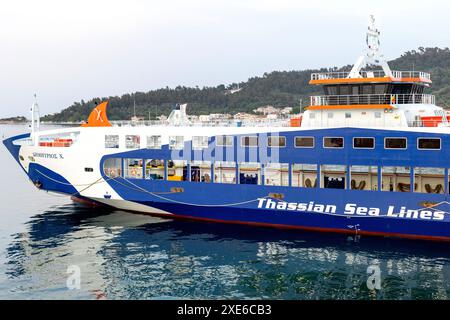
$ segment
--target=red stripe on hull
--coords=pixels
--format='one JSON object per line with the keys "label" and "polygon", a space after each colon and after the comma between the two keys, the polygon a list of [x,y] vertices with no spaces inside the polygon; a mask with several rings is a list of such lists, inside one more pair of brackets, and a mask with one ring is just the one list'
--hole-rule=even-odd
{"label": "red stripe on hull", "polygon": [[250,226],[265,227],[288,230],[299,230],[334,233],[357,235],[392,237],[410,239],[414,239],[434,241],[450,241],[450,237],[436,236],[412,235],[398,233],[380,232],[366,231],[360,230],[356,233],[355,231],[345,229],[299,226],[276,224],[257,222],[251,222],[232,220],[224,220],[207,218],[203,218],[173,214],[147,213],[128,210],[135,213],[166,218],[170,219],[174,218],[180,220],[196,221],[217,223],[230,224],[246,225]]}

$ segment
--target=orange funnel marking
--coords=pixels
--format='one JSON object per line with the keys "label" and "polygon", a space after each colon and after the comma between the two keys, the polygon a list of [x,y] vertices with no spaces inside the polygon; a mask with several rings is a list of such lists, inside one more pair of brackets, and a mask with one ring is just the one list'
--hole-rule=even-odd
{"label": "orange funnel marking", "polygon": [[83,127],[111,127],[112,125],[107,118],[106,109],[108,105],[108,101],[105,101],[95,107],[89,116],[87,122],[81,125]]}

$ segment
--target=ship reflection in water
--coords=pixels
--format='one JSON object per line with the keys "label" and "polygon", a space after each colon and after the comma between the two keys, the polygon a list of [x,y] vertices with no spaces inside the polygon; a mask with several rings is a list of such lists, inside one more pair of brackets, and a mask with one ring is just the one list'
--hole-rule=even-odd
{"label": "ship reflection in water", "polygon": [[[168,220],[118,211],[94,210],[67,203],[29,219],[26,232],[16,234],[6,250],[0,284],[0,298],[99,299],[255,298],[296,299],[446,299],[450,296],[450,256],[447,243],[364,237],[276,230],[261,228]],[[68,269],[75,265],[81,272],[80,289],[67,289]],[[380,271],[380,290],[368,288],[367,281],[374,268]]]}

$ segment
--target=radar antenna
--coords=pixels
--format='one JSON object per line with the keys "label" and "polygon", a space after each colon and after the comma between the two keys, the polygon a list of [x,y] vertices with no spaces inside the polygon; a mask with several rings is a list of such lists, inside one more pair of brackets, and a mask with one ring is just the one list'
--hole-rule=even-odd
{"label": "radar antenna", "polygon": [[375,23],[375,19],[373,15],[370,15],[370,20],[367,32],[366,33],[366,40],[367,48],[364,54],[360,56],[354,65],[347,78],[360,78],[362,77],[360,73],[361,69],[369,65],[374,65],[381,66],[384,72],[386,77],[392,77],[392,73],[383,55],[379,52],[380,44],[379,35],[380,37],[380,31],[376,28]]}

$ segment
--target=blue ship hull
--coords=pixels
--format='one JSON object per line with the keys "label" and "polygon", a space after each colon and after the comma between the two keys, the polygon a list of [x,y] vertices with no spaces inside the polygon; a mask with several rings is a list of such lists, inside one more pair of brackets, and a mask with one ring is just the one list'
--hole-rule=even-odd
{"label": "blue ship hull", "polygon": [[[213,139],[207,149],[199,151],[200,155],[184,151],[192,148],[189,142],[176,154],[165,145],[159,150],[141,149],[106,155],[100,161],[98,169],[107,183],[123,200],[159,209],[170,214],[154,214],[177,218],[272,227],[346,233],[356,235],[375,235],[438,240],[450,240],[450,223],[449,186],[445,183],[443,193],[394,192],[347,189],[309,188],[247,184],[229,184],[163,180],[133,179],[120,177],[110,178],[104,174],[103,165],[107,158],[168,159],[223,161],[226,150],[215,148]],[[415,147],[415,141],[425,133],[388,130],[341,128],[280,132],[288,142],[287,146],[278,150],[280,163],[309,163],[341,165],[363,165],[378,166],[378,175],[382,166],[436,167],[445,169],[445,181],[448,181],[447,161],[449,155],[450,136],[427,132],[426,137],[439,137],[442,141],[442,149],[434,151],[418,151]],[[377,140],[374,150],[358,150],[347,148],[333,150],[324,148],[319,145],[307,150],[295,149],[290,142],[298,135],[311,136],[320,141],[325,136],[344,136],[346,146],[351,146],[353,136],[372,136]],[[39,181],[42,189],[83,197],[62,175],[33,163],[27,173],[32,182]],[[407,137],[409,150],[384,150],[381,144],[385,136],[394,137]],[[236,142],[232,148],[235,155],[243,155],[241,161],[249,161],[250,153],[248,148],[241,148]],[[20,149],[11,143],[24,135],[4,140],[5,144],[16,159]],[[264,163],[263,155],[258,154],[258,161]],[[104,195],[104,202],[108,203],[110,195]],[[234,135],[235,142],[240,136]],[[322,179],[318,171],[317,178]],[[289,175],[289,186],[292,179]],[[265,133],[258,136],[264,137]]]}

